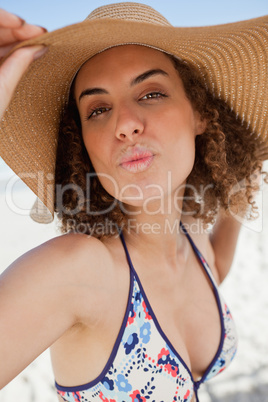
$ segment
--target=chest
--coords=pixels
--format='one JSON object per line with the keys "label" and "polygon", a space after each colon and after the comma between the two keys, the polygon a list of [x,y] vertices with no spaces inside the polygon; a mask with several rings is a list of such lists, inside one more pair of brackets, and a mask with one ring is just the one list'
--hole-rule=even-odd
{"label": "chest", "polygon": [[[221,338],[221,307],[216,299],[215,291],[209,277],[200,263],[195,257],[189,260],[190,266],[185,267],[185,274],[175,272],[171,273],[157,271],[152,274],[143,275],[142,273],[135,275],[133,295],[132,293],[134,311],[132,314],[135,318],[138,314],[144,317],[143,311],[147,315],[151,316],[152,320],[147,321],[148,329],[150,322],[153,331],[157,332],[160,336],[170,347],[179,359],[183,360],[195,379],[200,378],[212,361],[218,349]],[[143,308],[136,312],[134,309],[139,307],[139,303],[143,303]],[[146,327],[141,318],[136,320],[141,325]],[[153,272],[149,270],[146,272]]]}
{"label": "chest", "polygon": [[[68,386],[87,383],[95,379],[100,375],[112,356],[114,357],[121,339],[123,338],[129,346],[127,350],[129,355],[137,344],[138,338],[149,346],[150,337],[154,331],[158,346],[150,346],[153,361],[161,352],[162,346],[168,343],[170,347],[186,365],[196,379],[202,375],[211,362],[219,346],[221,330],[219,312],[212,286],[199,262],[194,257],[189,267],[187,267],[187,275],[168,275],[166,272],[147,270],[147,274],[135,277],[126,269],[111,285],[111,292],[103,302],[101,309],[102,313],[94,328],[89,328],[85,325],[72,331],[60,340],[52,349],[52,360],[57,382]],[[143,312],[143,316],[138,317],[139,312]],[[136,332],[137,336],[130,336]],[[147,319],[143,320],[147,313]],[[136,313],[136,323],[134,319]]]}

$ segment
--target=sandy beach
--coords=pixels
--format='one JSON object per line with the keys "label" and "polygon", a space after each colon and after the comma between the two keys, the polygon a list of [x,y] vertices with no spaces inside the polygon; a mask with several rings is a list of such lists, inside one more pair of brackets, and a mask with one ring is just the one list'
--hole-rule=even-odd
{"label": "sandy beach", "polygon": [[[268,402],[268,238],[268,186],[260,193],[260,218],[253,224],[245,223],[242,227],[237,249],[231,272],[227,278],[221,286],[221,292],[230,307],[236,323],[239,336],[239,346],[236,358],[226,372],[220,375],[201,388],[200,393],[200,402]],[[59,235],[55,223],[47,225],[39,225],[30,219],[27,211],[33,204],[35,197],[22,183],[18,182],[15,187],[10,209],[5,198],[5,189],[7,180],[11,177],[10,173],[0,176],[0,207],[2,219],[1,223],[0,272],[6,268],[12,261],[28,250],[53,237]],[[0,402],[57,402],[57,397],[54,388],[54,380],[49,358],[49,353],[46,351],[0,392]],[[23,211],[24,215],[18,214]]]}

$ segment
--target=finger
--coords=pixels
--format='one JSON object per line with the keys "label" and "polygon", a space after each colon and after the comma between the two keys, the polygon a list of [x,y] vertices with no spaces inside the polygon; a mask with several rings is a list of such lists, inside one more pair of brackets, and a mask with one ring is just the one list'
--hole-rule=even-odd
{"label": "finger", "polygon": [[48,49],[41,46],[35,46],[31,47],[27,47],[16,50],[0,67],[0,118],[2,117],[11,99],[17,85],[20,79],[24,73],[31,62],[41,55],[40,52],[44,52]]}
{"label": "finger", "polygon": [[13,29],[0,27],[0,46],[4,46],[16,41],[15,37],[14,36]]}
{"label": "finger", "polygon": [[0,26],[8,28],[18,28],[23,25],[24,21],[24,20],[17,16],[5,10],[0,8]]}
{"label": "finger", "polygon": [[17,29],[15,29],[13,30],[13,34],[16,40],[21,41],[29,39],[40,35],[48,31],[45,28],[38,26],[25,23],[24,25]]}
{"label": "finger", "polygon": [[12,50],[12,48],[16,46],[19,42],[13,42],[15,43],[5,46],[1,46],[0,49],[0,60]]}
{"label": "finger", "polygon": [[35,25],[27,24],[25,23],[24,25],[16,29],[11,29],[0,27],[0,46],[5,46],[14,43],[14,42],[26,40],[40,35],[48,31],[44,28]]}

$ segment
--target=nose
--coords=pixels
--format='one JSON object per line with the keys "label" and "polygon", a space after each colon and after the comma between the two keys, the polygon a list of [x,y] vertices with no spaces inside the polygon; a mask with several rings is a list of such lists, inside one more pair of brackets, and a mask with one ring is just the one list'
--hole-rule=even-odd
{"label": "nose", "polygon": [[119,140],[124,141],[128,141],[135,142],[136,136],[142,134],[144,130],[144,123],[141,118],[138,114],[134,107],[124,105],[120,109],[117,116],[116,126],[115,131],[115,135]]}

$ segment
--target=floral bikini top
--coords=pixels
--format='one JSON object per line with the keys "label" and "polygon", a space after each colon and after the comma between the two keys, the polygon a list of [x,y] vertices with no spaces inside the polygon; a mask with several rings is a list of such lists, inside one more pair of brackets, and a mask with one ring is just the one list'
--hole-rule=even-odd
{"label": "floral bikini top", "polygon": [[208,380],[224,370],[231,362],[236,352],[237,340],[234,323],[230,311],[218,291],[216,283],[206,262],[188,234],[181,223],[181,228],[188,238],[201,264],[213,287],[221,322],[221,336],[218,349],[207,370],[199,381],[194,381],[192,374],[187,365],[173,346],[161,328],[155,315],[132,263],[122,234],[120,234],[130,269],[130,288],[127,306],[123,322],[112,351],[106,365],[100,375],[94,380],[82,385],[69,387],[61,386],[55,383],[58,394],[66,401],[73,402],[177,402],[191,402],[194,393],[198,402],[198,391],[200,384]]}

